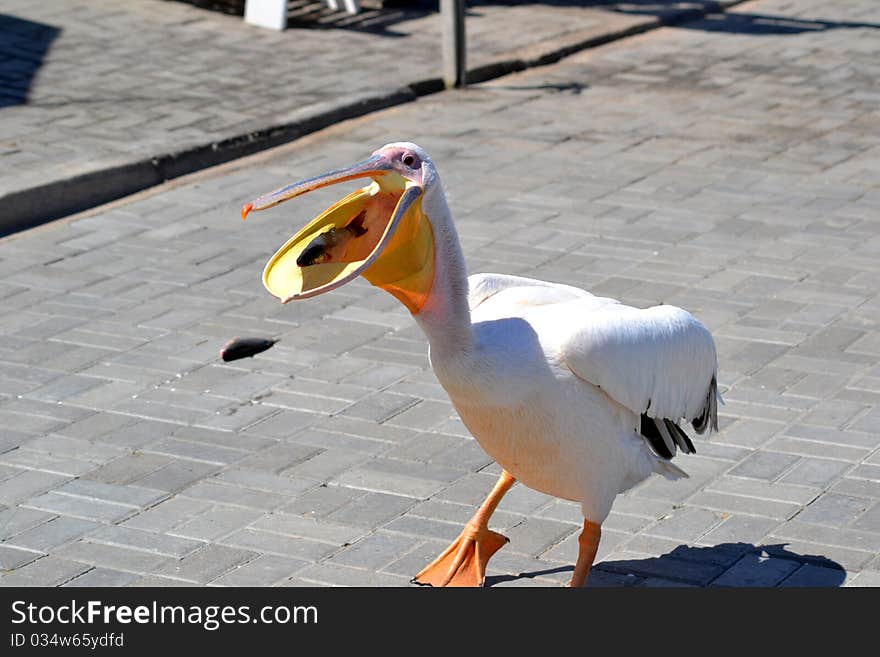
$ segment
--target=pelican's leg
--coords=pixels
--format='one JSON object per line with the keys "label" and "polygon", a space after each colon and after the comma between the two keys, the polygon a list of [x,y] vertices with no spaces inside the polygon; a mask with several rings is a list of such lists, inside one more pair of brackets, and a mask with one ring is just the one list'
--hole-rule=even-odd
{"label": "pelican's leg", "polygon": [[414,582],[436,586],[482,586],[484,582],[486,565],[493,554],[509,540],[504,536],[488,529],[488,521],[503,497],[515,483],[515,478],[506,471],[502,471],[500,478],[487,498],[467,524],[457,540],[450,545],[438,558],[415,576]]}
{"label": "pelican's leg", "polygon": [[587,578],[596,556],[601,536],[601,527],[597,524],[585,519],[583,529],[578,539],[579,545],[579,552],[577,562],[570,583],[570,587],[577,588],[584,586]]}

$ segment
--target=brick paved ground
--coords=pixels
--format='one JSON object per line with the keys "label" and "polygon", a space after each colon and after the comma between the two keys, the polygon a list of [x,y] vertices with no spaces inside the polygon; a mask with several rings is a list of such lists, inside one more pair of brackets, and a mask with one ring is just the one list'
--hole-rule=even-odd
{"label": "brick paved ground", "polygon": [[[248,26],[241,19],[166,0],[111,0],[34,2],[30,0],[5,0],[0,10],[0,199],[76,176],[142,162],[143,166],[126,174],[131,192],[150,184],[157,173],[146,164],[153,158],[171,155],[293,123],[363,99],[411,94],[407,84],[440,78],[440,25],[437,13],[426,9],[370,11],[352,19],[343,13],[321,12],[319,1],[295,3],[297,16],[318,9],[318,22],[298,20],[283,34]],[[513,58],[532,58],[597,35],[656,24],[658,19],[709,1],[606,3],[606,7],[584,8],[575,0],[547,4],[479,5],[469,10],[470,65],[478,67]],[[38,199],[0,205],[0,229],[20,216],[53,211],[35,209]],[[159,167],[158,176],[170,176],[178,166],[190,172],[192,164],[177,157]],[[108,188],[107,181],[91,187]]]}
{"label": "brick paved ground", "polygon": [[[283,182],[355,160],[388,140],[414,139],[433,153],[443,175],[472,271],[504,271],[578,284],[635,304],[675,303],[696,312],[716,333],[725,398],[720,433],[697,443],[698,455],[678,459],[692,478],[673,483],[653,478],[618,500],[605,528],[592,585],[880,585],[880,306],[878,302],[880,174],[878,11],[870,0],[834,4],[809,0],[768,0],[742,5],[735,13],[659,30],[464,92],[446,93],[328,130],[235,169],[229,167],[75,221],[60,222],[0,241],[0,423],[0,584],[403,585],[454,536],[493,483],[498,470],[461,426],[426,363],[424,340],[402,306],[361,280],[318,299],[282,306],[262,290],[259,272],[283,239],[340,193],[329,189],[241,224],[240,203]],[[492,523],[512,539],[490,564],[490,584],[550,585],[567,581],[576,552],[578,507],[517,486],[504,500]],[[222,365],[216,351],[233,335],[275,336],[282,341],[256,358]]]}

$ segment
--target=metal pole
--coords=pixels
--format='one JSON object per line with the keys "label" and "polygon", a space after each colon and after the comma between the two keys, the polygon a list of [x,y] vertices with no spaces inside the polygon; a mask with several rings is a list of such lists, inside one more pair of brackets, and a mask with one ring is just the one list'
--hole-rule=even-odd
{"label": "metal pole", "polygon": [[447,88],[466,86],[466,45],[464,0],[440,0],[442,31],[443,61],[443,77],[444,83]]}

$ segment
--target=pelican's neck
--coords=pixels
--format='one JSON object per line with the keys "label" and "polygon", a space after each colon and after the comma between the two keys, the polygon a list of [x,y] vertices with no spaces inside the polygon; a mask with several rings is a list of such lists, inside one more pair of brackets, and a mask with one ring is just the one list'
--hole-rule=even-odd
{"label": "pelican's neck", "polygon": [[468,301],[468,287],[466,267],[460,244],[445,197],[438,185],[434,193],[423,200],[423,209],[431,222],[434,238],[435,270],[434,279],[428,299],[419,312],[414,317],[428,338],[432,363],[470,351],[473,341],[470,313]]}

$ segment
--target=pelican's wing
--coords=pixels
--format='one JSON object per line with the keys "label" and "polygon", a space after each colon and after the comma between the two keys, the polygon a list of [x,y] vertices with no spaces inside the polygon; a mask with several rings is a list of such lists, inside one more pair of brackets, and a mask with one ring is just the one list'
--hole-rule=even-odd
{"label": "pelican's wing", "polygon": [[597,386],[616,401],[642,417],[642,433],[660,455],[671,459],[677,446],[687,453],[694,452],[693,445],[678,424],[683,417],[701,434],[710,426],[717,431],[717,358],[713,338],[707,328],[689,313],[677,307],[663,305],[645,309],[638,309],[619,304],[580,310],[578,301],[566,305],[577,328],[563,342],[561,352],[565,362],[576,376]]}
{"label": "pelican's wing", "polygon": [[514,305],[543,305],[553,303],[560,303],[578,299],[598,301],[603,303],[618,303],[612,299],[597,297],[582,289],[567,285],[512,275],[485,273],[468,276],[469,293],[468,298],[471,312],[491,298],[503,292],[505,302]]}

